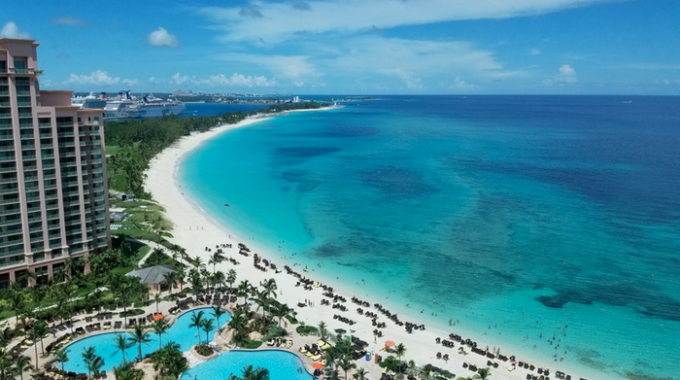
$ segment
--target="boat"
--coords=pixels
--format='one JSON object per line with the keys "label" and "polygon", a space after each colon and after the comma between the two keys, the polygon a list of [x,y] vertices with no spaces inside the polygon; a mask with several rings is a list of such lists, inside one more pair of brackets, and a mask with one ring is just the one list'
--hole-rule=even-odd
{"label": "boat", "polygon": [[120,91],[116,99],[107,100],[104,117],[105,121],[121,121],[131,119],[145,119],[162,117],[182,114],[186,108],[185,103],[171,100],[165,100],[153,97],[153,95],[144,96],[141,102],[131,96],[129,91]]}
{"label": "boat", "polygon": [[91,91],[90,94],[86,96],[79,96],[71,98],[71,104],[74,105],[80,106],[81,109],[102,109],[106,107],[107,102],[105,94],[103,92],[101,97],[95,96]]}
{"label": "boat", "polygon": [[165,100],[153,97],[153,95],[148,95],[143,97],[143,102],[140,104],[141,118],[147,118],[162,117],[181,114],[185,111],[186,107],[183,102],[170,100],[171,99]]}
{"label": "boat", "polygon": [[133,101],[128,91],[118,93],[118,98],[107,100],[105,108],[104,117],[104,121],[121,121],[140,118],[141,112],[137,103]]}

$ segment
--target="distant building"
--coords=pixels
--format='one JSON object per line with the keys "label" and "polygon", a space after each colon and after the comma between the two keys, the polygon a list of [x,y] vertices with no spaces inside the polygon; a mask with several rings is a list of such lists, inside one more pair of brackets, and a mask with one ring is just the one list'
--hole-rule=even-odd
{"label": "distant building", "polygon": [[6,287],[28,271],[35,272],[38,282],[45,281],[58,271],[64,270],[67,258],[86,257],[90,254],[105,250],[110,243],[109,223],[107,213],[108,199],[104,150],[103,109],[83,109],[71,105],[71,91],[41,91],[38,78],[42,71],[37,69],[37,44],[34,40],[1,38],[0,43],[0,288]]}

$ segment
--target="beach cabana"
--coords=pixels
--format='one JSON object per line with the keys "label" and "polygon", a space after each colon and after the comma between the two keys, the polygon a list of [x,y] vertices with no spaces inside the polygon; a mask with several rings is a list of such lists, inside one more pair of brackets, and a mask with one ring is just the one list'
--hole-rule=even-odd
{"label": "beach cabana", "polygon": [[165,274],[172,272],[176,272],[175,268],[169,265],[157,265],[132,271],[126,274],[126,276],[133,277],[138,277],[140,282],[149,286],[149,288],[157,292],[160,291],[161,284],[165,282]]}

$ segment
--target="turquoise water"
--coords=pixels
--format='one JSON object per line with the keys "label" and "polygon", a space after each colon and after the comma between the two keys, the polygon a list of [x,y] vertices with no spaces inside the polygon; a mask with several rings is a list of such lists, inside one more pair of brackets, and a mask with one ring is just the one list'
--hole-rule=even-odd
{"label": "turquoise water", "polygon": [[[82,353],[90,346],[95,347],[97,355],[101,356],[105,363],[101,369],[110,372],[116,366],[123,362],[123,356],[115,347],[115,336],[119,333],[107,333],[84,338],[67,346],[69,361],[64,364],[64,370],[80,373],[87,373],[87,368],[82,358]],[[212,308],[199,308],[180,315],[168,330],[161,336],[163,345],[171,340],[180,345],[181,352],[189,351],[192,346],[198,344],[197,332],[195,328],[190,328],[192,313],[204,310],[204,318],[215,319],[211,314]],[[151,342],[147,345],[142,345],[142,357],[160,348],[159,347],[158,335],[149,329]],[[128,348],[125,352],[126,360],[130,361],[135,359],[137,355],[137,346]],[[232,318],[228,312],[220,317],[221,327]],[[208,334],[211,341],[215,338],[216,330]],[[205,341],[205,332],[201,331],[201,341]],[[217,326],[217,321],[213,321],[214,325]]]}
{"label": "turquoise water", "polygon": [[229,378],[230,374],[241,376],[243,368],[252,365],[254,369],[260,367],[269,369],[270,380],[311,380],[312,376],[305,371],[299,373],[297,368],[301,368],[300,360],[293,354],[286,352],[270,350],[253,352],[233,351],[220,354],[214,359],[202,363],[195,367],[185,371],[180,380],[192,380],[195,378],[198,380],[220,379]]}
{"label": "turquoise water", "polygon": [[202,208],[255,243],[287,257],[352,288],[356,295],[375,300],[388,298],[391,309],[447,327],[450,318],[461,320],[459,327],[506,351],[542,357],[547,365],[556,359],[623,378],[637,376],[677,378],[676,354],[680,333],[680,192],[680,98],[670,97],[488,97],[389,97],[336,110],[290,114],[220,135],[189,155],[180,168],[180,181]]}

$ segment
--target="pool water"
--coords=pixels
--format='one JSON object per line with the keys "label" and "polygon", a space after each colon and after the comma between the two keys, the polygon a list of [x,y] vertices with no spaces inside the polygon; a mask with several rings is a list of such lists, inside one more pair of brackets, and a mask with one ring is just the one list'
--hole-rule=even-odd
{"label": "pool water", "polygon": [[184,372],[180,380],[197,380],[228,379],[231,373],[240,377],[244,368],[251,364],[254,369],[260,367],[269,369],[269,380],[310,380],[314,377],[304,370],[300,373],[298,369],[303,367],[298,357],[291,353],[282,351],[271,350],[255,351],[232,351],[220,354],[216,358],[202,363]]}
{"label": "pool water", "polygon": [[[84,338],[67,346],[69,362],[64,363],[64,370],[79,373],[88,373],[87,368],[82,358],[82,353],[90,346],[95,348],[97,355],[101,356],[105,364],[101,369],[110,372],[123,362],[123,356],[121,352],[116,352],[115,339],[118,334],[126,334],[126,339],[129,334],[121,332],[113,332]],[[180,345],[181,352],[189,351],[192,346],[198,344],[197,329],[189,327],[194,312],[204,311],[204,318],[216,319],[211,314],[213,308],[200,308],[182,314],[161,337],[162,344],[172,341]],[[160,348],[159,347],[158,335],[151,330],[147,330],[151,340],[148,345],[142,345],[142,357]],[[125,357],[127,361],[134,360],[137,354],[137,347],[136,345],[125,350]],[[231,315],[227,313],[220,317],[221,327],[231,319]],[[215,338],[217,327],[209,335],[211,341]],[[205,332],[201,330],[201,342],[205,341]],[[215,327],[218,321],[213,321]]]}

